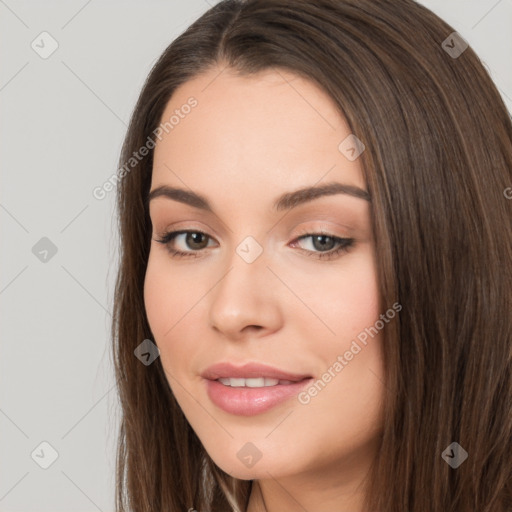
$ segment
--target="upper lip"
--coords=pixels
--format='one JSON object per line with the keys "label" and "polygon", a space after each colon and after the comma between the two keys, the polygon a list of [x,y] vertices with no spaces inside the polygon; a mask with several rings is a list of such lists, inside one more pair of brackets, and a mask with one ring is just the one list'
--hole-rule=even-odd
{"label": "upper lip", "polygon": [[258,378],[256,377],[272,378],[280,380],[287,380],[297,382],[310,377],[310,375],[302,374],[296,374],[263,364],[254,362],[244,364],[240,366],[236,366],[228,362],[220,362],[209,367],[200,375],[204,378],[210,380],[216,380],[220,378]]}

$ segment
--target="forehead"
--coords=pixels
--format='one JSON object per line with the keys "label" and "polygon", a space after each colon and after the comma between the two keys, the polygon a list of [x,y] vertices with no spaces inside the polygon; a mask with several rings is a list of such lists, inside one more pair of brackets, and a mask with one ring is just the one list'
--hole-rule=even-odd
{"label": "forehead", "polygon": [[[161,118],[161,124],[173,118],[173,123],[157,142],[154,155],[153,186],[161,184],[185,184],[195,189],[213,188],[221,192],[242,184],[262,192],[290,188],[315,184],[324,177],[329,181],[338,181],[365,188],[359,160],[351,161],[339,150],[339,144],[351,134],[350,128],[330,97],[313,82],[287,71],[279,69],[266,70],[255,75],[241,76],[229,68],[215,67],[181,85],[174,93],[167,105]],[[196,102],[193,108],[186,107],[192,97]]]}

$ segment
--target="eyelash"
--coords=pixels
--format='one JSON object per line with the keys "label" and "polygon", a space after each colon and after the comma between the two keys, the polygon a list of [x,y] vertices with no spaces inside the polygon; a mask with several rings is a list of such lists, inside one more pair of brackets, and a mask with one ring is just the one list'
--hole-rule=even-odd
{"label": "eyelash", "polygon": [[[343,238],[335,236],[321,230],[319,233],[312,233],[305,231],[300,234],[294,241],[295,242],[307,238],[317,236],[326,236],[333,239],[336,243],[341,244],[337,249],[326,252],[312,251],[304,249],[299,250],[304,251],[308,257],[315,257],[319,259],[330,260],[343,253],[347,253],[354,245],[355,240],[352,238]],[[166,246],[172,257],[178,258],[187,257],[199,257],[199,253],[204,249],[192,251],[179,251],[171,248],[170,243],[175,237],[181,234],[194,233],[204,235],[210,240],[209,235],[199,230],[180,230],[164,232],[160,239],[155,239],[155,241]]]}

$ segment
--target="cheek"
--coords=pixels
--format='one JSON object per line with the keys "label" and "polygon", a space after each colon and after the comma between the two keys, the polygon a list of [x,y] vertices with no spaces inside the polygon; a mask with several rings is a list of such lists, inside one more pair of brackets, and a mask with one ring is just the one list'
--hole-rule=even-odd
{"label": "cheek", "polygon": [[342,332],[344,338],[348,337],[353,338],[366,328],[374,324],[380,313],[379,302],[379,293],[377,277],[374,266],[367,264],[357,269],[342,283],[340,283],[341,293],[333,294],[332,300],[337,302],[337,310],[344,323],[338,322],[336,327],[340,333]]}
{"label": "cheek", "polygon": [[[321,322],[314,321],[323,340],[334,342],[339,346],[353,339],[366,328],[372,326],[379,317],[380,312],[378,279],[373,255],[369,247],[367,251],[361,251],[343,266],[339,268],[327,267],[306,278],[302,277],[296,282],[300,283],[297,293]],[[311,322],[311,315],[297,315],[297,319],[302,318]]]}
{"label": "cheek", "polygon": [[144,300],[146,313],[152,333],[155,338],[155,342],[161,350],[164,340],[170,339],[179,325],[179,320],[186,315],[187,306],[194,299],[188,295],[194,295],[189,291],[194,287],[184,287],[180,281],[179,276],[172,268],[164,255],[156,253],[152,250],[149,257],[144,284]]}
{"label": "cheek", "polygon": [[173,309],[173,295],[165,292],[169,290],[166,273],[161,271],[159,262],[153,255],[151,251],[146,272],[144,284],[144,301],[146,312],[152,333],[158,338],[163,329],[164,320],[167,316],[166,313]]}
{"label": "cheek", "polygon": [[153,340],[159,349],[163,366],[172,376],[184,373],[188,366],[188,362],[197,350],[196,341],[204,338],[196,332],[200,324],[197,319],[197,315],[200,310],[197,306],[208,289],[200,286],[201,282],[208,282],[197,275],[194,279],[184,278],[178,266],[174,266],[169,262],[168,257],[157,249],[150,252],[144,283],[144,300],[146,313],[150,328],[154,338]]}

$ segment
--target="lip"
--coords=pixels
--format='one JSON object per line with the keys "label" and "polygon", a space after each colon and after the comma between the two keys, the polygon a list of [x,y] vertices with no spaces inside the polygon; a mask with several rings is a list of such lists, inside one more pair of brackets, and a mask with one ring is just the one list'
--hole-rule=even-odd
{"label": "lip", "polygon": [[[235,366],[230,363],[223,362],[211,366],[200,375],[205,379],[208,396],[213,403],[227,413],[242,416],[251,416],[260,414],[296,396],[313,378],[309,375],[295,374],[262,364],[256,363],[249,363],[242,366]],[[292,381],[290,384],[278,384],[274,386],[255,388],[226,386],[216,380],[220,378],[228,377],[239,378],[264,377]]]}
{"label": "lip", "polygon": [[250,378],[263,377],[272,378],[280,380],[288,380],[296,382],[312,376],[307,374],[295,374],[273,367],[259,363],[247,363],[241,366],[236,366],[228,362],[220,362],[209,367],[200,375],[207,380],[216,380],[220,378],[226,378],[230,377],[237,378]]}

